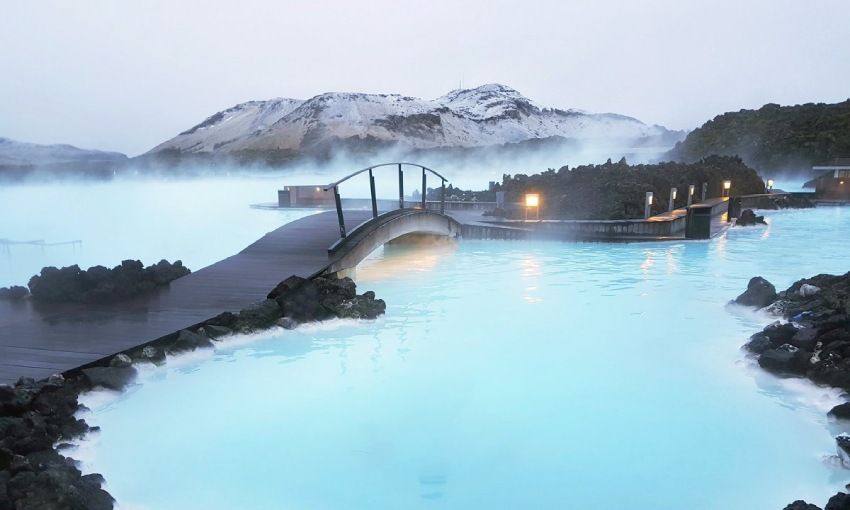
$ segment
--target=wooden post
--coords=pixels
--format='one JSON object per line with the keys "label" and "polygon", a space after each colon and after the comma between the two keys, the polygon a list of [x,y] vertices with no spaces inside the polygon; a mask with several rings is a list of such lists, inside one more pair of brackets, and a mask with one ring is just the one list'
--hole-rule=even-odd
{"label": "wooden post", "polygon": [[399,186],[399,208],[402,209],[404,208],[404,202],[403,179],[403,174],[402,167],[401,163],[398,164]]}
{"label": "wooden post", "polygon": [[441,180],[441,186],[440,207],[440,214],[444,214],[445,212],[445,180]]}
{"label": "wooden post", "polygon": [[372,206],[373,218],[378,218],[378,213],[376,196],[375,181],[371,167],[369,170],[370,187],[371,195],[371,202]]}
{"label": "wooden post", "polygon": [[341,198],[339,193],[338,186],[334,186],[334,195],[337,212],[339,227],[340,235],[341,239],[346,237],[346,232],[343,214],[341,203]]}
{"label": "wooden post", "polygon": [[423,166],[422,173],[422,188],[421,203],[421,207],[424,211],[426,208],[426,171],[424,167]]}

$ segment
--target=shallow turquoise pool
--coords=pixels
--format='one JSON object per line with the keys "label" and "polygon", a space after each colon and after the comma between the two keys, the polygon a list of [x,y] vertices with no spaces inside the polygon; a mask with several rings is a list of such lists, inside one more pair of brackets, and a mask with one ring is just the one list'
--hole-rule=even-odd
{"label": "shallow turquoise pool", "polygon": [[821,503],[850,480],[848,472],[830,465],[834,432],[824,415],[840,396],[798,380],[780,380],[760,372],[738,347],[770,318],[726,304],[758,273],[784,288],[802,275],[846,271],[850,209],[826,208],[817,210],[770,212],[767,228],[737,229],[707,242],[627,244],[462,241],[454,247],[386,248],[357,269],[360,290],[373,289],[389,303],[386,317],[375,322],[336,322],[238,339],[205,354],[196,354],[144,372],[139,384],[122,395],[91,394],[86,398],[94,411],[85,419],[103,429],[73,454],[84,459],[87,470],[105,474],[109,490],[125,508],[174,509],[377,509],[564,508],[587,509],[779,509],[798,497]]}

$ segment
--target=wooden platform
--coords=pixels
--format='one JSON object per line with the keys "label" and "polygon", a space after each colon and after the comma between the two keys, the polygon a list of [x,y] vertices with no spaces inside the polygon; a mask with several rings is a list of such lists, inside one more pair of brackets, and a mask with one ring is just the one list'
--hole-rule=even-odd
{"label": "wooden platform", "polygon": [[[39,378],[76,368],[202,322],[224,311],[237,311],[264,298],[277,283],[293,274],[305,277],[321,272],[332,261],[327,250],[340,237],[335,210],[309,216],[285,225],[269,233],[237,254],[177,280],[168,287],[152,295],[114,305],[46,305],[27,300],[20,302],[0,301],[0,384],[13,382],[22,376]],[[371,217],[368,211],[345,211],[346,222],[350,229]]]}

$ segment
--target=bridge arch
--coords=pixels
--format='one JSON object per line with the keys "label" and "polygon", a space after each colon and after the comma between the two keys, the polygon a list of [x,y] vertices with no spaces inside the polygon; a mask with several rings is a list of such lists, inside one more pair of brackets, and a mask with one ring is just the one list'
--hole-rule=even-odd
{"label": "bridge arch", "polygon": [[[324,273],[338,273],[351,270],[377,248],[404,235],[415,233],[432,234],[456,238],[461,232],[461,226],[456,220],[445,214],[445,186],[447,179],[434,170],[423,165],[407,162],[377,164],[354,172],[324,187],[326,191],[333,190],[339,227],[340,237],[328,250],[330,262]],[[350,232],[346,228],[345,217],[339,192],[340,185],[354,177],[368,172],[371,195],[372,218],[362,223]],[[398,175],[398,209],[379,214],[377,204],[374,170],[382,167],[397,167]],[[404,167],[412,167],[417,171],[421,171],[422,181],[422,200],[412,204],[405,204],[404,191]],[[426,199],[428,173],[440,179],[440,197],[438,211],[431,210]]]}
{"label": "bridge arch", "polygon": [[448,215],[424,209],[399,209],[382,214],[359,225],[350,234],[334,243],[328,250],[330,263],[323,273],[343,273],[352,269],[376,249],[393,240],[409,234],[417,233],[438,235],[453,238],[460,237],[462,225]]}

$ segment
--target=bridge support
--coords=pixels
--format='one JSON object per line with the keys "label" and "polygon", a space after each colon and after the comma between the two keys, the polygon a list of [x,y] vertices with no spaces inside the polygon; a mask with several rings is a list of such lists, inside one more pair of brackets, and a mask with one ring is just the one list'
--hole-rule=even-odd
{"label": "bridge support", "polygon": [[352,269],[377,248],[398,238],[410,234],[430,234],[450,238],[461,236],[462,227],[457,221],[449,217],[432,212],[415,208],[394,211],[380,215],[377,220],[370,220],[363,223],[353,230],[348,237],[340,240],[328,249],[330,263],[323,273],[330,274]]}

